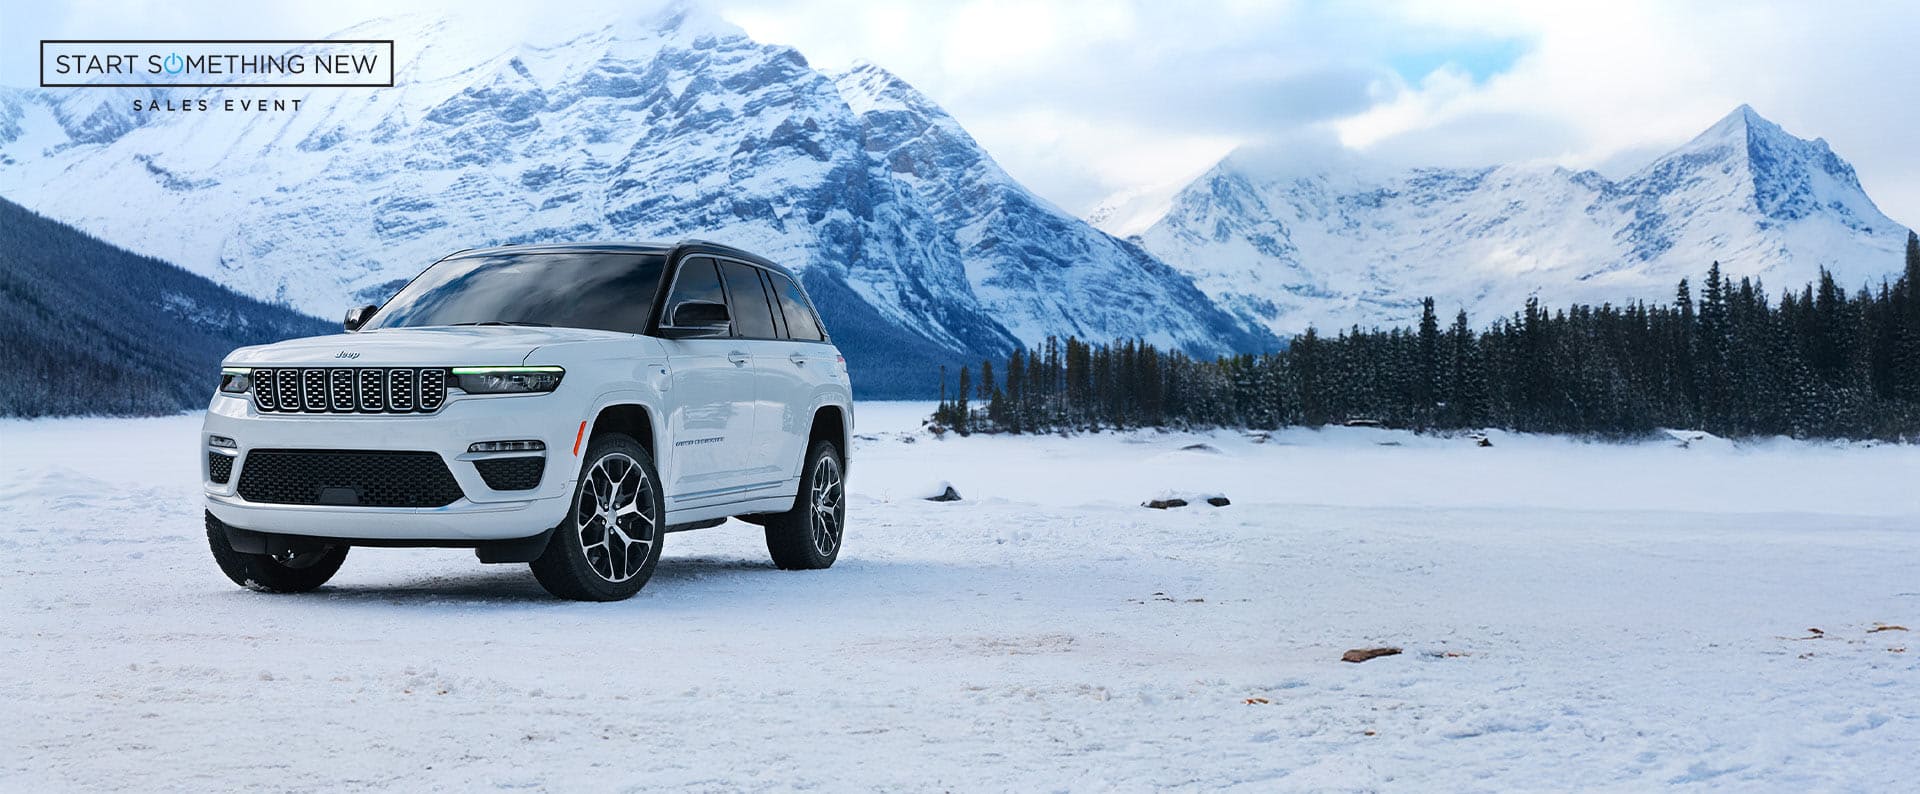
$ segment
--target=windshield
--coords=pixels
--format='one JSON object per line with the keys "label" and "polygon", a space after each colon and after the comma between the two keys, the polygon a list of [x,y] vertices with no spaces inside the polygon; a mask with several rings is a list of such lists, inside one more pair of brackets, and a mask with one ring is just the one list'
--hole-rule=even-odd
{"label": "windshield", "polygon": [[585,328],[638,334],[645,331],[665,262],[662,255],[623,253],[553,252],[545,253],[505,253],[446,260],[431,267],[394,296],[364,325],[364,329],[459,325],[519,325]]}

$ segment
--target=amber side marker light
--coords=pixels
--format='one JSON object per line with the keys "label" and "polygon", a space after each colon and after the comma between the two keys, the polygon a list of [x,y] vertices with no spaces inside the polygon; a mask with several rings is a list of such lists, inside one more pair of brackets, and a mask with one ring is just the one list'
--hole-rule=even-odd
{"label": "amber side marker light", "polygon": [[578,457],[581,444],[587,424],[587,421],[582,421],[576,434],[576,440],[573,449],[573,456]]}

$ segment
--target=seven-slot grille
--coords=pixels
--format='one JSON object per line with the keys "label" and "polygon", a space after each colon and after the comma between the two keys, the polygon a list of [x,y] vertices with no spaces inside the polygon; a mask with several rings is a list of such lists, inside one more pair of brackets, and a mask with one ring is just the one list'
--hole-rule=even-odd
{"label": "seven-slot grille", "polygon": [[430,413],[438,410],[446,399],[447,370],[437,368],[375,368],[320,367],[316,368],[255,368],[252,373],[255,406],[261,411],[279,413]]}

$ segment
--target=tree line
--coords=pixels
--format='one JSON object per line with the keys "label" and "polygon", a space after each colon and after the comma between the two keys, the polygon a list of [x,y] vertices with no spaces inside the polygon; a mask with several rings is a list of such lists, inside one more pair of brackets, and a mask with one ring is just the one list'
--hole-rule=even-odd
{"label": "tree line", "polygon": [[1771,299],[1759,280],[1726,278],[1715,261],[1697,291],[1683,278],[1670,304],[1578,305],[1550,311],[1531,298],[1522,309],[1477,331],[1462,310],[1443,328],[1431,298],[1423,300],[1420,321],[1412,328],[1350,329],[1329,337],[1310,327],[1279,352],[1200,360],[1135,339],[1102,344],[1050,338],[1038,349],[1016,350],[998,367],[990,360],[959,370],[957,387],[949,395],[945,369],[935,420],[960,432],[1051,432],[1162,426],[1183,428],[1312,426],[1360,421],[1421,430],[1499,429],[1628,437],[1664,427],[1700,429],[1724,436],[1920,439],[1920,239],[1909,233],[1901,276],[1848,294],[1824,269],[1816,282]]}
{"label": "tree line", "polygon": [[156,415],[206,407],[218,384],[220,361],[236,347],[337,331],[340,326],[249,298],[163,261],[130,253],[0,198],[0,339],[6,377],[0,380],[0,416],[29,417],[76,415]]}

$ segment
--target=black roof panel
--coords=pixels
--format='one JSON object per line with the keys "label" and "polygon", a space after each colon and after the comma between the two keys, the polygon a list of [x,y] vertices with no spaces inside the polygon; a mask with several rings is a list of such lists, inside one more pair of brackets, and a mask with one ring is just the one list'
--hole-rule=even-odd
{"label": "black roof panel", "polygon": [[498,246],[464,250],[446,257],[452,259],[507,253],[554,253],[577,252],[652,254],[670,255],[676,253],[707,253],[728,256],[755,263],[791,277],[795,276],[788,268],[744,250],[718,243],[695,239],[687,239],[674,243],[633,241],[541,243]]}

